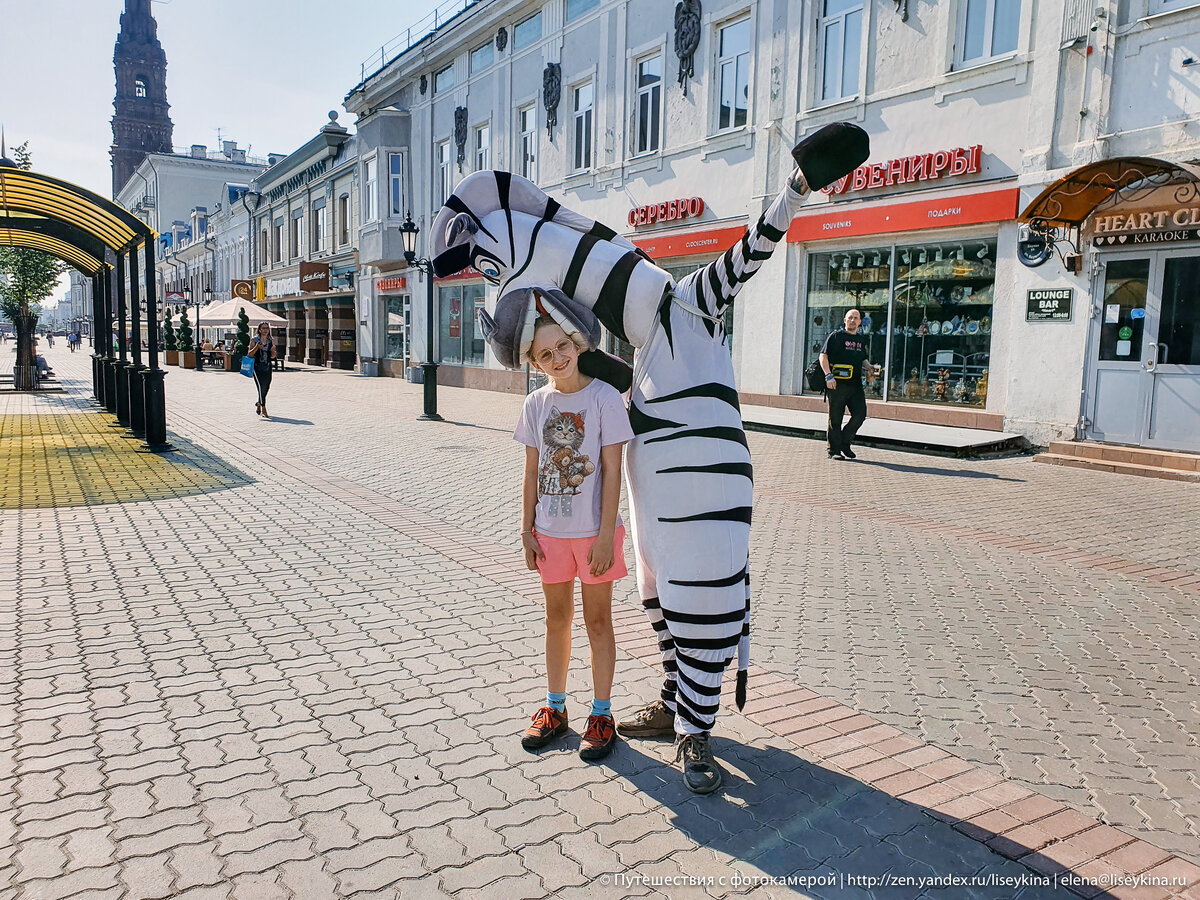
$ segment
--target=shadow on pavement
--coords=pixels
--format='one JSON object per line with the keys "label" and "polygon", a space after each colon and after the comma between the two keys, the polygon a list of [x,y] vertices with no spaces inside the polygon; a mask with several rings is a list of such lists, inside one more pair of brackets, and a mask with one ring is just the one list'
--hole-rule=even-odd
{"label": "shadow on pavement", "polygon": [[[770,879],[807,897],[832,900],[879,897],[1008,898],[1068,898],[1077,896],[1050,876],[1039,874],[953,829],[952,824],[932,818],[923,808],[895,798],[847,776],[815,765],[778,746],[751,746],[715,737],[712,748],[725,773],[723,787],[709,796],[692,795],[683,784],[679,769],[637,749],[646,742],[623,742],[604,763],[646,795],[669,809],[672,824],[690,840],[733,858],[724,874],[728,879],[743,878],[741,892]],[[968,880],[976,876],[979,884],[948,884],[950,877]],[[719,868],[693,873],[695,877],[720,876]]]}
{"label": "shadow on pavement", "polygon": [[855,465],[880,467],[894,471],[918,474],[983,479],[990,479],[1004,482],[1025,483],[1025,479],[1004,477],[991,473],[974,470],[959,470],[936,467],[907,465],[870,460],[848,461]]}
{"label": "shadow on pavement", "polygon": [[314,425],[313,421],[292,419],[271,415],[267,421],[278,423],[296,425],[310,426]]}

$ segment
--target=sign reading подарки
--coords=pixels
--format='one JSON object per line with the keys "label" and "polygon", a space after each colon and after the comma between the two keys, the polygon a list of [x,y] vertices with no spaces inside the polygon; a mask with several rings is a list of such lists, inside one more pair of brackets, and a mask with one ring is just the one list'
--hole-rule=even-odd
{"label": "sign reading \u043f\u043e\u0434\u0430\u0440\u043a\u0438", "polygon": [[1073,288],[1063,289],[1032,289],[1027,291],[1027,322],[1044,321],[1070,321],[1072,308]]}

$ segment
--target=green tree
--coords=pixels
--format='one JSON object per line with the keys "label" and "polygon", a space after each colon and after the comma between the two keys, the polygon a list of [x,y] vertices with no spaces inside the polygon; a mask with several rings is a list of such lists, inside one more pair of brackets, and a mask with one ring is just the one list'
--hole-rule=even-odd
{"label": "green tree", "polygon": [[163,344],[166,351],[172,352],[177,351],[176,334],[172,326],[170,313],[168,310],[168,314],[164,322],[163,329]]}
{"label": "green tree", "polygon": [[[17,358],[14,373],[15,386],[19,389],[31,389],[35,388],[33,340],[37,319],[41,312],[40,302],[48,298],[57,284],[59,277],[70,268],[58,259],[42,251],[16,247],[0,247],[0,293],[0,313],[13,322],[17,340]],[[25,170],[31,170],[31,155],[26,142],[13,149],[18,167]]]}
{"label": "green tree", "polygon": [[249,318],[244,308],[239,306],[237,333],[235,344],[235,352],[239,357],[244,356],[248,353],[250,338],[250,333]]}
{"label": "green tree", "polygon": [[181,352],[190,352],[194,349],[192,328],[188,316],[187,310],[184,308],[180,314],[180,321],[177,339],[178,343],[178,347]]}

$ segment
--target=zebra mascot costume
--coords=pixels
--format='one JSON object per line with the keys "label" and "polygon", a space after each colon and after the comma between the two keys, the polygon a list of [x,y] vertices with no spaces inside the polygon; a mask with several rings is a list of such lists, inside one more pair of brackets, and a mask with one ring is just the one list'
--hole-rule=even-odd
{"label": "zebra mascot costume", "polygon": [[636,348],[629,413],[635,437],[627,451],[626,470],[639,591],[662,650],[665,681],[661,696],[679,735],[707,735],[715,724],[724,671],[738,650],[737,703],[744,704],[749,645],[749,540],[752,499],[752,471],[722,318],[738,291],[781,241],[807,190],[818,190],[854,170],[869,154],[867,134],[855,126],[845,123],[823,127],[792,150],[799,168],[754,226],[719,258],[676,282],[644,253],[608,227],[566,209],[527,180],[509,173],[485,171],[467,176],[439,212],[432,226],[435,274],[443,278],[471,265],[500,289],[494,316],[481,313],[481,329],[503,366],[522,367],[538,313],[551,313],[566,330],[583,334],[592,351],[580,355],[579,370],[611,382],[622,391],[629,389],[628,367],[596,349],[599,333],[595,321]]}

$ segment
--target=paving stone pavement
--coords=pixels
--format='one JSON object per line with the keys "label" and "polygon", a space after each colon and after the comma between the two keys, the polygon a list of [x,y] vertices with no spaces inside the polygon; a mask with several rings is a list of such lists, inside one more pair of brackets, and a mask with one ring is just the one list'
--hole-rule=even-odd
{"label": "paving stone pavement", "polygon": [[[1153,575],[1194,572],[1197,494],[1119,476],[1052,470],[1022,460],[968,462],[868,451],[877,465],[831,466],[814,442],[752,434],[757,469],[755,671],[750,716],[722,715],[716,746],[731,776],[721,795],[697,799],[682,789],[667,743],[625,744],[601,766],[583,765],[569,748],[526,755],[515,738],[543,692],[538,585],[517,564],[518,449],[509,436],[521,398],[443,388],[445,424],[419,423],[420,387],[305,368],[275,376],[271,423],[253,417],[253,387],[234,373],[169,373],[168,419],[178,453],[165,455],[178,495],[62,497],[63,503],[0,506],[0,787],[12,802],[0,812],[0,898],[85,897],[762,896],[1067,897],[1065,887],[1029,884],[1035,872],[1077,871],[1100,856],[1114,872],[1175,872],[1192,885],[1200,870],[1155,848],[1197,859],[1194,589],[1090,564],[1114,558],[1151,561]],[[70,392],[53,397],[0,395],[0,422],[66,418],[62,433],[103,435],[112,417],[88,412],[89,356],[49,351]],[[654,648],[627,580],[620,590],[616,706],[626,710],[655,695]],[[924,776],[902,786],[917,791],[961,779],[959,791],[917,799],[867,767],[892,758],[860,736],[888,726]],[[1026,880],[1024,885],[880,888],[846,883],[856,877],[974,875]],[[103,444],[111,485],[139,484],[147,456]],[[1000,840],[1035,821],[1049,834],[1068,812],[1049,796],[1081,811],[1077,822],[1016,854]],[[1163,543],[1128,533],[1132,505],[1175,523]],[[802,887],[727,883],[732,876],[833,875],[834,884]],[[571,688],[576,721],[586,702],[586,641],[578,635]],[[974,800],[988,790],[992,802],[942,815],[937,804]],[[22,438],[23,454],[4,453],[12,496],[12,460],[48,452]],[[726,885],[665,884],[663,880],[724,876]],[[1105,896],[1167,896],[1183,884],[1156,893],[1113,888]],[[789,737],[790,709],[816,704]],[[59,452],[66,465],[80,456],[78,443]],[[1090,844],[1090,857],[1051,852]],[[25,464],[15,482],[43,477]]]}

